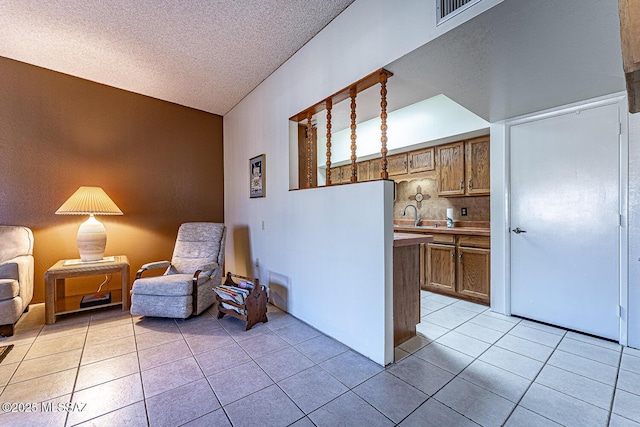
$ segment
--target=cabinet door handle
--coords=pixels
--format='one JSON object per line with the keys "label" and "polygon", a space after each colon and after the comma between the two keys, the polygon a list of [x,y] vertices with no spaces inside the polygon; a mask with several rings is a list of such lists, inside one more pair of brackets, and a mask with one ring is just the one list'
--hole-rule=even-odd
{"label": "cabinet door handle", "polygon": [[464,190],[464,181],[462,178],[460,181],[460,189],[463,190]]}
{"label": "cabinet door handle", "polygon": [[472,190],[472,179],[469,179],[468,184],[469,191],[470,190]]}
{"label": "cabinet door handle", "polygon": [[450,252],[451,252],[451,262],[454,262],[455,264],[455,253],[452,249]]}
{"label": "cabinet door handle", "polygon": [[462,264],[463,255],[461,252],[459,255],[459,263]]}

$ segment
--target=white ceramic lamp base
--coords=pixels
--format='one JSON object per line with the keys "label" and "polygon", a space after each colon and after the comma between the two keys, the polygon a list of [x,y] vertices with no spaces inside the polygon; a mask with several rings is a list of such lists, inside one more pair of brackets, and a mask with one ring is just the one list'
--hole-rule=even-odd
{"label": "white ceramic lamp base", "polygon": [[89,261],[98,261],[103,259],[107,238],[106,231],[103,225],[92,215],[90,215],[89,219],[80,225],[77,236],[77,244],[81,260],[86,262]]}

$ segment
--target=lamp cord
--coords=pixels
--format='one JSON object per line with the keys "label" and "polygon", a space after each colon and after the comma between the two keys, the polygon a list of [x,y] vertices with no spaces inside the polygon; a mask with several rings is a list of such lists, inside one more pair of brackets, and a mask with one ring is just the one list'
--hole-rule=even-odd
{"label": "lamp cord", "polygon": [[108,284],[111,280],[111,274],[105,274],[105,278],[101,284],[100,284],[98,289],[96,293],[100,294],[102,287],[106,284]]}

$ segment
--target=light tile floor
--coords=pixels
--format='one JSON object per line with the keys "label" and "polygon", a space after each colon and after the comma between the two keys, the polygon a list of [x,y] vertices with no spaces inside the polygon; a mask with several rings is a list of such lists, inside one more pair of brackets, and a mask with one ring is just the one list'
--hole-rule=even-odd
{"label": "light tile floor", "polygon": [[491,313],[486,307],[423,291],[420,334],[395,350],[399,362],[383,368],[275,307],[269,306],[269,322],[244,332],[244,323],[232,318],[215,319],[215,309],[187,321],[139,318],[114,308],[63,317],[56,324],[44,326],[44,305],[36,305],[19,321],[15,337],[0,339],[0,344],[13,343],[15,347],[0,365],[0,402],[14,403],[15,412],[0,413],[1,426],[228,426],[478,426],[590,426],[640,426],[640,352],[607,341],[526,320]]}

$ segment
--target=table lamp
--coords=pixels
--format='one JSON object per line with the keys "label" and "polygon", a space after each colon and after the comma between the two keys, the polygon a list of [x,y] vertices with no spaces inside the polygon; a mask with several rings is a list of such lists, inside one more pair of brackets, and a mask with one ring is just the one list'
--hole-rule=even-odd
{"label": "table lamp", "polygon": [[123,215],[123,213],[113,201],[109,197],[101,187],[86,186],[82,186],[73,193],[55,213],[65,215],[89,215],[88,220],[81,224],[78,230],[77,237],[77,243],[81,261],[86,262],[98,261],[103,259],[107,238],[106,231],[103,225],[96,219],[94,215]]}

